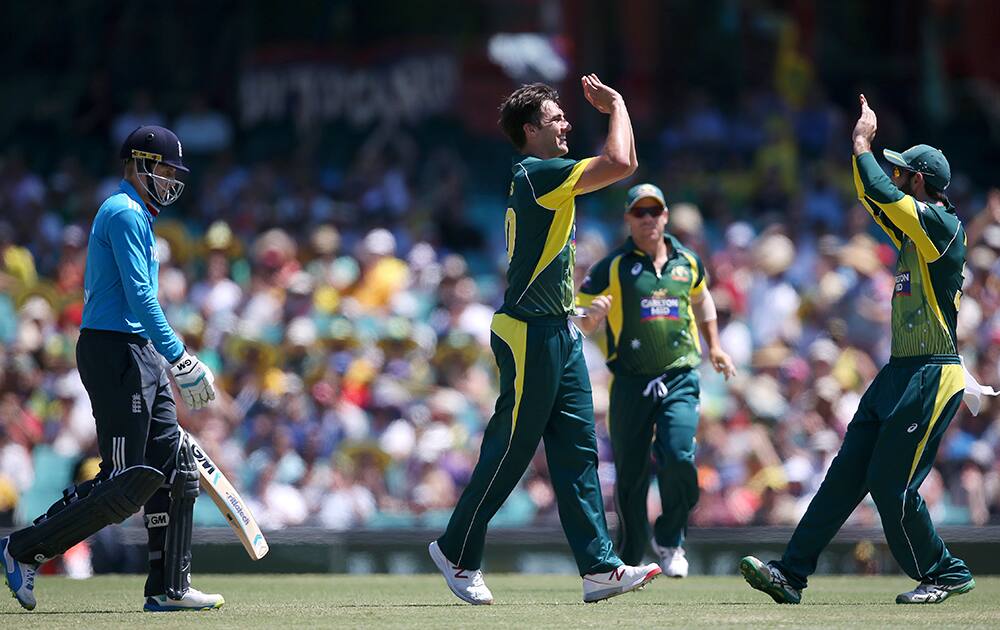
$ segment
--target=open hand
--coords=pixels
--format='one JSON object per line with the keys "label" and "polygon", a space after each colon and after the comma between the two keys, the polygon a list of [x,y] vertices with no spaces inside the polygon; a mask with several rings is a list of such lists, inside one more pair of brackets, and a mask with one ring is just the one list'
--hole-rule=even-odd
{"label": "open hand", "polygon": [[581,77],[581,82],[584,92],[585,97],[592,106],[600,112],[604,114],[609,114],[615,105],[623,103],[623,99],[617,91],[602,83],[596,74],[589,74]]}

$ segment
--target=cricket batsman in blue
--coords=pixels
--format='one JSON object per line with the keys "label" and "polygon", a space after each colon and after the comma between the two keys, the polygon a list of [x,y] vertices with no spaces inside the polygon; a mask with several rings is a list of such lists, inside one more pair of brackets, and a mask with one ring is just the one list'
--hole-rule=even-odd
{"label": "cricket batsman in blue", "polygon": [[193,508],[199,485],[199,473],[185,433],[180,431],[167,370],[171,372],[187,405],[193,409],[205,408],[215,397],[213,373],[187,350],[167,322],[157,298],[159,265],[153,225],[162,208],[177,201],[185,186],[178,176],[189,171],[182,162],[182,146],[174,132],[160,126],[140,126],[127,137],[121,150],[125,173],[118,190],[102,204],[94,219],[88,243],[81,332],[77,346],[77,366],[92,404],[101,459],[100,472],[95,478],[64,490],[63,496],[29,526],[0,540],[0,557],[7,586],[24,609],[36,608],[34,582],[39,565],[69,549],[109,524],[119,523],[143,509],[148,538],[149,571],[145,586],[144,610],[152,612],[216,609],[225,604],[222,595],[203,593],[190,587]]}

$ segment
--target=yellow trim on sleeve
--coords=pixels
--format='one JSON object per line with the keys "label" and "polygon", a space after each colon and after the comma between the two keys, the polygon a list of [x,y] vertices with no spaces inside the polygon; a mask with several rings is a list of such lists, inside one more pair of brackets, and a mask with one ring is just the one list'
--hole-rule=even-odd
{"label": "yellow trim on sleeve", "polygon": [[855,187],[858,200],[864,200],[865,194],[863,183],[860,178],[859,171],[857,165],[857,156],[852,156],[853,180]]}
{"label": "yellow trim on sleeve", "polygon": [[918,263],[922,277],[922,281],[923,291],[927,299],[929,306],[935,315],[943,330],[947,339],[952,339],[950,330],[939,305],[926,258],[925,258],[918,249],[917,255]]}
{"label": "yellow trim on sleeve", "polygon": [[517,424],[520,405],[524,389],[524,374],[526,362],[526,349],[527,327],[526,322],[521,321],[502,313],[495,313],[491,325],[491,330],[510,348],[515,364],[515,378],[514,382],[515,400],[512,414],[511,437]]}
{"label": "yellow trim on sleeve", "polygon": [[599,295],[594,295],[583,293],[578,293],[576,297],[576,305],[581,308],[589,308],[592,304],[593,300]]}
{"label": "yellow trim on sleeve", "polygon": [[927,443],[935,426],[939,419],[945,405],[955,394],[964,390],[964,372],[962,366],[957,364],[941,365],[941,373],[930,422],[926,431],[916,449],[906,485],[912,480]]}
{"label": "yellow trim on sleeve", "polygon": [[872,208],[867,199],[862,199],[861,202],[862,206],[866,209],[876,223],[889,237],[897,249],[902,249],[902,243],[898,239],[895,232],[882,222]]}
{"label": "yellow trim on sleeve", "polygon": [[923,257],[935,260],[941,255],[920,222],[916,200],[910,195],[906,195],[896,202],[885,204],[872,199],[875,204],[884,212],[888,219],[913,241]]}
{"label": "yellow trim on sleeve", "polygon": [[687,252],[681,251],[681,252],[688,261],[691,267],[691,279],[692,285],[689,289],[689,294],[693,296],[699,295],[705,289],[705,275],[703,274],[698,280],[697,284],[694,284],[698,274],[698,267],[697,262],[693,255]]}
{"label": "yellow trim on sleeve", "polygon": [[860,178],[856,155],[852,160],[853,174],[853,178],[858,198],[876,223],[889,237],[897,249],[901,249],[902,244],[898,239],[894,231],[884,224],[879,218],[871,206],[866,198],[863,184]]}
{"label": "yellow trim on sleeve", "polygon": [[573,167],[568,177],[555,189],[541,196],[536,199],[537,203],[543,207],[558,211],[575,197],[574,188],[577,182],[580,178],[587,164],[595,158],[587,158],[577,162]]}
{"label": "yellow trim on sleeve", "polygon": [[617,354],[618,344],[623,325],[623,311],[621,283],[619,273],[620,262],[623,254],[620,254],[612,260],[609,270],[609,286],[608,291],[612,297],[611,303],[607,319],[610,332],[611,331],[613,346],[608,348],[608,360],[614,358]]}

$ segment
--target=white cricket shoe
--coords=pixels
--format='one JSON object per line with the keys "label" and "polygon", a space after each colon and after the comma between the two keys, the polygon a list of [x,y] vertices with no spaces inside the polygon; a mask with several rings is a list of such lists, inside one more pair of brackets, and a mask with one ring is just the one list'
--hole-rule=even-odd
{"label": "white cricket shoe", "polygon": [[668,577],[679,578],[687,577],[689,566],[683,547],[662,547],[657,544],[655,538],[651,542],[653,550],[660,558],[660,563],[663,568],[663,574]]}
{"label": "white cricket shoe", "polygon": [[448,560],[440,549],[437,542],[433,540],[428,547],[429,555],[443,575],[449,588],[456,596],[470,604],[479,605],[488,605],[494,602],[492,594],[486,585],[481,570],[470,570],[459,567]]}
{"label": "white cricket shoe", "polygon": [[608,573],[588,574],[583,576],[583,599],[585,603],[589,603],[599,601],[635,590],[639,590],[662,573],[659,565],[652,563],[647,565],[635,566],[623,565]]}
{"label": "white cricket shoe", "polygon": [[207,594],[190,587],[181,599],[172,599],[164,595],[148,596],[143,607],[144,611],[149,612],[192,611],[219,609],[226,603],[222,595],[216,594]]}
{"label": "white cricket shoe", "polygon": [[969,581],[955,585],[938,585],[927,583],[921,583],[914,590],[899,594],[896,599],[896,604],[931,604],[940,603],[951,596],[968,593],[975,588],[975,579],[970,579]]}
{"label": "white cricket shoe", "polygon": [[13,596],[23,608],[30,611],[36,607],[36,601],[33,591],[35,574],[39,564],[25,563],[17,561],[8,553],[9,537],[0,539],[0,562],[3,566],[5,580]]}

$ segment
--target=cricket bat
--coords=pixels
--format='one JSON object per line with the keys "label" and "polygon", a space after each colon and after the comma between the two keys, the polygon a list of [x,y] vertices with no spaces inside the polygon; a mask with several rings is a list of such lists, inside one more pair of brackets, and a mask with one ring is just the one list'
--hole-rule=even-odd
{"label": "cricket bat", "polygon": [[255,560],[263,558],[269,551],[268,545],[248,506],[231,483],[204,451],[191,434],[187,433],[191,448],[198,465],[201,487],[210,496],[241,542],[250,557]]}

